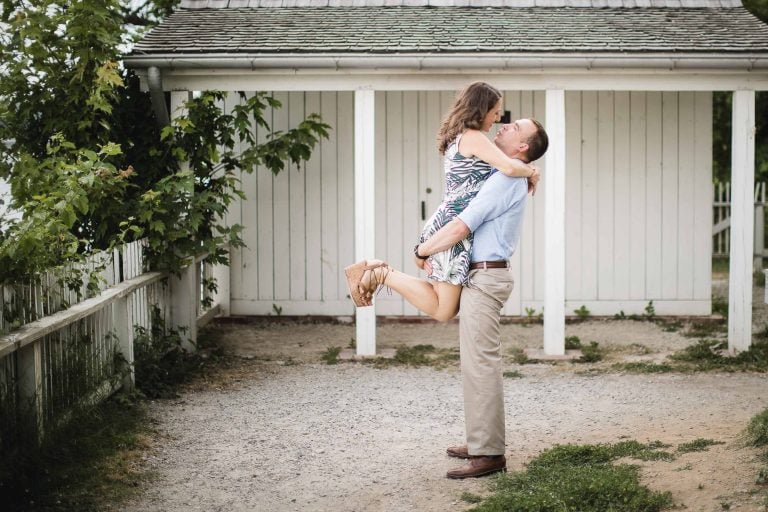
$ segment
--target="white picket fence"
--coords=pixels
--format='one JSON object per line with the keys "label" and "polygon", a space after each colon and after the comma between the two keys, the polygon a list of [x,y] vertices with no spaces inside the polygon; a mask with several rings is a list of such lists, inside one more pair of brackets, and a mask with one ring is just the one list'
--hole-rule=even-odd
{"label": "white picket fence", "polygon": [[[713,216],[713,257],[728,257],[730,249],[730,220],[731,190],[730,183],[717,183],[714,187]],[[766,203],[766,183],[762,182],[755,185],[754,202],[754,255],[756,260],[768,256],[764,242],[764,215]]]}
{"label": "white picket fence", "polygon": [[145,271],[144,254],[145,243],[140,240],[109,253],[100,253],[90,258],[84,267],[98,269],[102,279],[98,289],[90,291],[84,286],[77,290],[70,290],[57,283],[53,275],[44,275],[35,281],[0,287],[0,298],[3,309],[0,315],[0,448],[14,442],[12,433],[34,430],[37,440],[69,414],[73,407],[103,400],[121,387],[129,389],[134,385],[133,358],[133,331],[138,325],[148,330],[152,329],[153,309],[157,308],[167,327],[185,327],[186,348],[193,350],[197,328],[210,320],[219,311],[203,282],[211,275],[210,265],[201,257],[177,276]]}

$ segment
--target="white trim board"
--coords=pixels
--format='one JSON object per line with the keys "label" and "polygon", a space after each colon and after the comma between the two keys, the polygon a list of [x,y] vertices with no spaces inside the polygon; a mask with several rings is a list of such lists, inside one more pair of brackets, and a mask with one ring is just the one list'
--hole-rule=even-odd
{"label": "white trim board", "polygon": [[257,73],[242,73],[237,70],[218,70],[213,69],[202,72],[163,71],[163,86],[166,91],[185,90],[215,90],[244,91],[261,90],[290,91],[351,91],[364,89],[387,91],[414,91],[459,90],[472,81],[488,81],[501,90],[536,90],[559,89],[567,90],[667,91],[768,90],[768,72],[734,73],[638,73],[634,74],[572,71],[561,73],[509,73],[491,69],[469,73],[458,71],[442,73],[369,73],[363,74],[343,72],[335,73],[272,73],[262,70]]}

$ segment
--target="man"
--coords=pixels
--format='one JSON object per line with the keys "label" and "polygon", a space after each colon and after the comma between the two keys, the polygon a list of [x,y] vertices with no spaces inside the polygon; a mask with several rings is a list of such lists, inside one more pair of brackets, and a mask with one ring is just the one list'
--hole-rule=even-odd
{"label": "man", "polygon": [[[468,281],[462,289],[460,308],[460,355],[465,409],[466,445],[447,448],[447,455],[469,460],[468,464],[447,473],[448,478],[464,478],[481,476],[505,470],[505,430],[502,363],[499,326],[500,311],[513,289],[513,279],[507,267],[518,241],[528,189],[526,178],[509,177],[499,172],[494,172],[465,210],[428,240],[416,247],[416,264],[423,269],[427,264],[418,256],[427,256],[449,248],[472,232],[474,236]],[[532,119],[522,119],[503,126],[493,139],[496,145],[510,157],[532,162],[544,154],[548,146],[548,137],[541,124]]]}

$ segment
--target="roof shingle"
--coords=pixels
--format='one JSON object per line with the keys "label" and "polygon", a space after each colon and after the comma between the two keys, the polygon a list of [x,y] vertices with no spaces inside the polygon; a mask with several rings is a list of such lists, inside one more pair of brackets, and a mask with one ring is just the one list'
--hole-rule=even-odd
{"label": "roof shingle", "polygon": [[[743,8],[679,8],[657,7],[642,8],[526,7],[511,8],[497,7],[428,7],[395,6],[391,7],[259,8],[181,9],[171,15],[134,47],[133,55],[166,54],[266,54],[299,53],[314,54],[353,53],[375,54],[476,52],[483,53],[535,53],[539,52],[576,53],[605,52],[640,53],[652,52],[727,53],[768,52],[768,27]],[[232,5],[238,0],[220,0]]]}

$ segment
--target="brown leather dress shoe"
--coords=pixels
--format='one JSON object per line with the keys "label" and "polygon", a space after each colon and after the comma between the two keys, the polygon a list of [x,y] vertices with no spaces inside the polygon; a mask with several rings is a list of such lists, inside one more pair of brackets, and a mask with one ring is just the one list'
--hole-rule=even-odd
{"label": "brown leather dress shoe", "polygon": [[447,455],[451,457],[459,458],[464,459],[469,459],[474,456],[469,455],[467,445],[448,447],[446,450]]}
{"label": "brown leather dress shoe", "polygon": [[492,474],[497,472],[506,471],[506,460],[504,455],[497,456],[481,456],[471,457],[468,464],[459,468],[447,472],[447,477],[453,479],[473,478]]}

